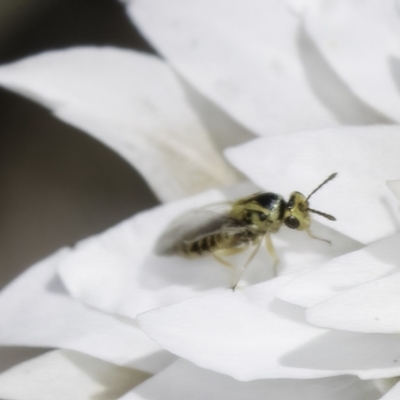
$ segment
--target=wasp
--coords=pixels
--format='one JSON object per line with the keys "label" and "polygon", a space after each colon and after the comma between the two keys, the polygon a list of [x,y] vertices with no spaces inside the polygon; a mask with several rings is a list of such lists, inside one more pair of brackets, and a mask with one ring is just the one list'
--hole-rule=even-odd
{"label": "wasp", "polygon": [[[309,207],[309,199],[324,185],[336,177],[338,173],[333,173],[306,197],[301,193],[296,191],[291,194],[287,202],[280,194],[268,192],[259,192],[247,197],[228,204],[229,208],[223,212],[217,211],[211,206],[198,209],[191,212],[183,218],[176,220],[157,242],[156,251],[160,255],[171,254],[179,254],[189,258],[203,255],[208,253],[221,263],[227,266],[232,266],[224,257],[240,253],[253,245],[254,248],[242,269],[246,269],[258,251],[263,240],[267,249],[273,260],[274,266],[274,275],[279,261],[271,239],[271,234],[277,232],[284,224],[288,228],[306,232],[310,237],[330,243],[331,241],[314,236],[310,229],[311,222],[310,213],[315,213],[332,221],[336,220],[333,216]],[[237,286],[240,276],[234,285],[233,289]]]}

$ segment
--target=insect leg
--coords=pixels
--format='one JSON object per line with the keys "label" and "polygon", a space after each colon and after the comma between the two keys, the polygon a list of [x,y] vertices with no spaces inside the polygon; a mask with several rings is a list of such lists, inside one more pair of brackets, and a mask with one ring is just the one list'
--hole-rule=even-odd
{"label": "insect leg", "polygon": [[277,267],[279,263],[279,259],[277,255],[274,247],[272,242],[270,234],[266,234],[265,237],[265,241],[266,247],[273,260],[273,268],[274,276],[277,276]]}
{"label": "insect leg", "polygon": [[[212,251],[211,253],[216,260],[227,267],[233,268],[233,265],[227,261],[222,258],[222,257],[218,255],[216,251]],[[225,253],[224,255],[226,255]]]}
{"label": "insect leg", "polygon": [[261,243],[262,240],[258,240],[258,244],[257,242],[255,249],[252,252],[250,256],[247,260],[243,267],[242,267],[234,284],[232,288],[232,290],[235,290],[244,272],[253,259],[257,253],[260,247]]}
{"label": "insect leg", "polygon": [[219,249],[214,252],[217,253],[221,256],[228,256],[238,254],[246,250],[247,246],[241,246],[243,247],[238,247],[223,249]]}
{"label": "insect leg", "polygon": [[329,244],[332,244],[331,241],[323,238],[318,237],[314,235],[313,234],[310,229],[306,229],[306,231],[309,237],[311,237],[311,238],[323,241]]}
{"label": "insect leg", "polygon": [[245,248],[231,248],[233,249],[228,249],[218,250],[211,252],[211,253],[216,260],[225,266],[233,268],[236,268],[232,264],[222,258],[222,255],[227,256],[235,254],[242,252]]}

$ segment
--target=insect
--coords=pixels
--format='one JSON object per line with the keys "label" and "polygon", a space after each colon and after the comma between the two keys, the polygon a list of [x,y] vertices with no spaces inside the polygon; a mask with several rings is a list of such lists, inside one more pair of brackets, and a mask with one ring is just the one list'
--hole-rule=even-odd
{"label": "insect", "polygon": [[[229,208],[223,212],[215,210],[213,206],[201,208],[175,221],[159,240],[156,246],[156,252],[163,255],[168,254],[179,254],[186,257],[194,257],[203,255],[208,253],[221,263],[227,266],[232,266],[224,257],[240,253],[253,245],[254,248],[242,269],[244,271],[257,253],[263,240],[274,263],[274,274],[279,261],[271,239],[271,234],[276,232],[284,225],[291,229],[305,231],[310,237],[330,243],[331,241],[314,236],[310,230],[311,220],[309,213],[314,213],[322,216],[332,221],[336,220],[333,216],[309,207],[309,199],[324,185],[336,177],[337,173],[333,173],[306,197],[299,192],[292,192],[287,202],[280,194],[265,192],[259,192],[247,197],[228,204]],[[240,275],[233,287],[233,289],[238,285]]]}

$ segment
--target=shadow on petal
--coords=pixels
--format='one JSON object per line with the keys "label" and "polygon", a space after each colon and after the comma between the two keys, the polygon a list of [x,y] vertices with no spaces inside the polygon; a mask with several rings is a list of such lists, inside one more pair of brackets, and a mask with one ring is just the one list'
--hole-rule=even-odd
{"label": "shadow on petal", "polygon": [[305,75],[314,93],[329,110],[336,116],[338,120],[345,124],[354,125],[377,123],[391,124],[393,121],[368,105],[355,95],[346,84],[335,72],[322,55],[314,43],[305,30],[304,26],[299,27],[297,43],[299,50],[299,55],[303,64]]}
{"label": "shadow on petal", "polygon": [[[400,340],[398,335],[378,334],[365,334],[337,331],[330,331],[314,339],[279,359],[284,366],[325,370],[339,370],[343,373],[345,371],[359,370],[373,373],[379,369],[384,370],[379,372],[380,377],[384,377],[385,369],[392,369],[398,367],[397,375],[400,371]],[[389,375],[393,377],[393,370]]]}

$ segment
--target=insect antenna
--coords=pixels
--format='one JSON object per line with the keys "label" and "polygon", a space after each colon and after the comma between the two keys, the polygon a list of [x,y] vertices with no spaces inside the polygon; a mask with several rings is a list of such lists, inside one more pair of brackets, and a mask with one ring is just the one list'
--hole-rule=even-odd
{"label": "insect antenna", "polygon": [[327,214],[328,213],[320,212],[320,211],[308,208],[306,209],[311,212],[322,216],[332,221],[336,221],[336,218],[331,215]]}
{"label": "insect antenna", "polygon": [[316,192],[323,186],[328,182],[333,179],[337,176],[337,173],[333,173],[315,189],[311,192],[311,193],[307,198],[306,200],[308,201],[312,195]]}
{"label": "insect antenna", "polygon": [[[316,192],[323,186],[328,182],[333,179],[337,176],[337,173],[333,173],[316,188],[311,193],[307,198],[306,200],[308,201],[312,195]],[[336,218],[331,215],[328,214],[320,211],[309,208],[306,209],[311,212],[322,216],[332,221],[336,221]]]}

